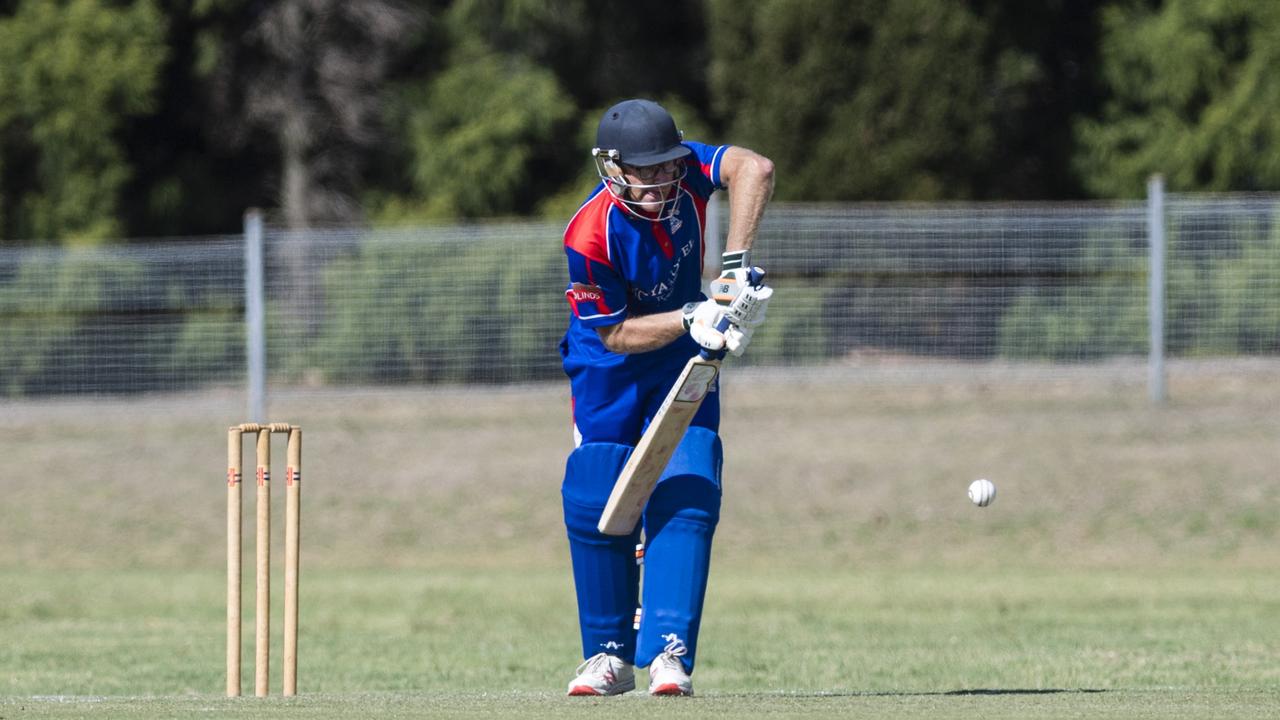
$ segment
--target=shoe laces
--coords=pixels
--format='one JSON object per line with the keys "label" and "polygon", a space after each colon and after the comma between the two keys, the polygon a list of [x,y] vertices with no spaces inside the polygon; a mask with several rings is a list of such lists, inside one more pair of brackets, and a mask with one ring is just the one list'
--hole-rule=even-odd
{"label": "shoe laces", "polygon": [[669,641],[658,659],[667,664],[673,666],[679,666],[683,671],[683,664],[679,658],[683,657],[687,654],[688,650],[683,641],[675,634],[669,634],[662,638]]}

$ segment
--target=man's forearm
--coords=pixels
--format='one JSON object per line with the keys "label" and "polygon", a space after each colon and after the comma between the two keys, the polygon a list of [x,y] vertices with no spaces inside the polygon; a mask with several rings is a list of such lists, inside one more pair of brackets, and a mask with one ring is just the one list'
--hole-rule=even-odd
{"label": "man's forearm", "polygon": [[772,195],[774,187],[773,162],[755,153],[749,153],[735,160],[729,186],[730,219],[725,248],[726,252],[750,249],[754,242],[766,206]]}
{"label": "man's forearm", "polygon": [[617,353],[636,353],[652,351],[668,345],[686,332],[681,312],[677,310],[665,313],[629,317],[621,323],[597,329],[602,341],[608,350]]}

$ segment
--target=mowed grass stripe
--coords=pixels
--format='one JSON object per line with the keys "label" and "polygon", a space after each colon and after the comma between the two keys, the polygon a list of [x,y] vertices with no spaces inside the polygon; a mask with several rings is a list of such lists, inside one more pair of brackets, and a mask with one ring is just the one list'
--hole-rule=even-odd
{"label": "mowed grass stripe", "polygon": [[521,718],[532,720],[596,720],[603,716],[620,720],[704,718],[835,719],[854,718],[899,719],[938,718],[944,720],[1030,720],[1084,717],[1105,720],[1170,720],[1214,718],[1262,718],[1274,715],[1276,693],[1261,691],[1120,691],[1098,692],[1067,691],[976,694],[923,693],[792,695],[752,694],[705,694],[694,698],[656,699],[637,694],[605,699],[569,699],[554,693],[501,691],[488,693],[436,692],[373,693],[301,696],[294,698],[220,700],[164,697],[9,699],[0,698],[0,713],[26,719],[104,717],[126,720],[160,718],[295,718],[325,720],[332,718],[466,718],[478,720]]}
{"label": "mowed grass stripe", "polygon": [[[972,572],[956,568],[836,569],[801,565],[769,573],[732,565],[714,573],[696,675],[698,716],[833,716],[866,712],[882,717],[924,712],[967,717],[1053,717],[1078,713],[1106,717],[1145,717],[1153,705],[1167,710],[1161,717],[1247,717],[1264,700],[1279,701],[1280,651],[1268,639],[1280,633],[1280,584],[1269,571],[1196,567],[1180,571],[1002,569]],[[446,567],[408,570],[316,571],[304,580],[299,702],[222,700],[222,578],[217,572],[3,572],[0,581],[10,590],[0,612],[0,694],[14,717],[75,716],[74,707],[115,717],[163,717],[211,707],[215,717],[268,708],[297,717],[341,717],[363,696],[406,718],[442,712],[489,718],[520,707],[522,717],[576,717],[581,708],[558,698],[578,651],[567,570],[553,567],[488,568],[481,572]],[[279,692],[279,633],[273,652],[273,690]],[[627,697],[614,707],[642,713],[644,706]]]}

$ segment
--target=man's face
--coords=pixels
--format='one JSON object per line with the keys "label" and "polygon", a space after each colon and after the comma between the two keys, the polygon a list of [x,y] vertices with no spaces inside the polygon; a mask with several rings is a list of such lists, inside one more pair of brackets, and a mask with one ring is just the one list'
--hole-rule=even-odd
{"label": "man's face", "polygon": [[626,190],[629,199],[637,203],[645,212],[657,213],[676,187],[672,181],[680,170],[680,160],[672,160],[660,164],[644,166],[632,166],[624,164],[621,166],[627,182],[636,187],[630,187]]}

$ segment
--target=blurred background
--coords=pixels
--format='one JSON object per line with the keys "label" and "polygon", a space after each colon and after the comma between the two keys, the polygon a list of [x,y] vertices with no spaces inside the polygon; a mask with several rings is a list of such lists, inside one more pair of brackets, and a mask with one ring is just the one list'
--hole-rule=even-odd
{"label": "blurred background", "polygon": [[[555,344],[564,328],[562,226],[597,180],[589,156],[600,111],[624,97],[647,96],[667,104],[691,139],[748,145],[776,161],[778,182],[757,255],[783,292],[746,365],[911,368],[943,372],[937,361],[1017,363],[1053,373],[1120,360],[1124,377],[1141,382],[1163,376],[1161,353],[1184,359],[1266,357],[1280,350],[1280,237],[1273,228],[1280,169],[1280,77],[1270,72],[1280,48],[1280,9],[1273,2],[1049,2],[892,0],[703,2],[215,0],[0,0],[0,397],[113,394],[259,385],[300,388],[558,380]],[[709,230],[713,248],[726,229],[716,205]]]}
{"label": "blurred background", "polygon": [[[898,399],[966,393],[988,413],[1000,392],[1028,401],[1105,397],[1129,407],[1266,401],[1261,387],[1280,375],[1280,152],[1279,4],[1272,2],[800,0],[594,2],[586,0],[254,0],[0,0],[0,404],[15,427],[34,428],[54,417],[88,424],[68,435],[107,439],[102,421],[189,418],[191,443],[220,440],[194,426],[282,420],[311,426],[330,409],[424,421],[425,407],[469,397],[481,410],[463,426],[515,436],[514,419],[482,408],[525,392],[544,414],[546,463],[512,470],[541,499],[568,444],[569,403],[556,346],[567,322],[561,231],[597,179],[589,154],[601,110],[625,97],[648,96],[666,104],[690,138],[750,146],[777,162],[777,192],[761,227],[756,258],[779,291],[768,322],[725,379],[727,408],[737,399],[788,420],[791,441],[900,410]],[[407,433],[392,474],[419,477],[445,461]],[[953,448],[935,448],[925,466],[892,474],[942,483],[957,462]],[[807,408],[822,387],[849,407],[814,428]],[[34,483],[44,456],[8,437],[6,452]],[[855,463],[835,443],[815,448],[804,460],[828,468]],[[711,204],[707,274],[727,226],[723,204]],[[838,485],[880,482],[863,471],[839,470]],[[768,477],[807,471],[762,457]],[[484,476],[483,464],[451,461],[450,473]],[[1190,476],[1204,482],[1213,464],[1201,457]],[[864,464],[864,470],[902,460],[894,451]],[[89,461],[65,472],[97,472]]]}
{"label": "blurred background", "polygon": [[238,232],[245,208],[265,208],[271,223],[296,228],[355,223],[380,224],[501,217],[565,218],[595,181],[587,155],[600,111],[622,98],[641,95],[666,103],[690,138],[745,145],[770,156],[777,164],[779,202],[1120,199],[1142,198],[1148,175],[1164,172],[1171,192],[1280,190],[1277,58],[1280,48],[1280,9],[1266,0],[1229,2],[1096,0],[930,2],[926,0],[633,0],[628,2],[576,0],[1,0],[0,5],[0,240],[54,243]]}
{"label": "blurred background", "polygon": [[[664,103],[690,139],[752,147],[777,163],[777,188],[754,257],[779,292],[746,357],[727,363],[723,383],[726,488],[708,630],[730,647],[706,666],[709,688],[892,691],[965,687],[1232,687],[1239,657],[1247,685],[1275,688],[1274,631],[1280,459],[1280,2],[1251,0],[0,0],[0,556],[0,654],[0,695],[203,693],[219,690],[226,426],[255,419],[304,426],[305,689],[490,688],[495,668],[517,688],[558,688],[576,636],[558,489],[572,440],[568,391],[556,346],[567,322],[562,228],[597,179],[589,157],[600,112],[627,96]],[[864,653],[905,598],[942,618],[891,659]],[[1064,637],[1061,662],[1005,662],[1048,633]],[[488,654],[456,656],[467,681],[419,663],[482,640]],[[1000,488],[991,508],[973,508],[964,490],[978,476]],[[977,666],[958,637],[1010,640]],[[737,658],[765,656],[796,647],[795,675]],[[946,597],[958,584],[979,623],[955,622]],[[711,247],[726,233],[726,206],[711,205]],[[1150,608],[1166,601],[1183,608],[1152,627]],[[1114,607],[1134,608],[1140,619],[1108,625]],[[754,622],[764,606],[789,622]],[[1117,626],[1141,635],[1137,656]],[[1074,599],[1097,588],[1097,607]]]}

